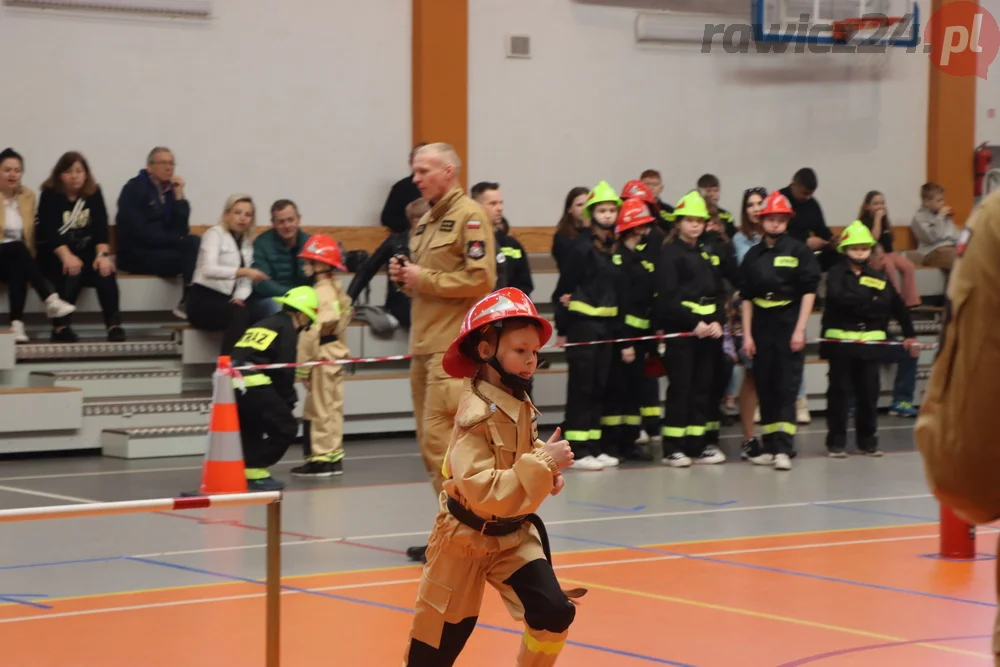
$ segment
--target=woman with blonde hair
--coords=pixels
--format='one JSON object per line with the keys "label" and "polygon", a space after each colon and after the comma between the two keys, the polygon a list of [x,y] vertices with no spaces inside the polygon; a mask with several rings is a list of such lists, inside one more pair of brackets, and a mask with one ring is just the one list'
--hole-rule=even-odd
{"label": "woman with blonde hair", "polygon": [[253,267],[252,229],[255,223],[255,208],[252,198],[245,194],[234,194],[227,199],[222,216],[218,224],[207,230],[202,237],[194,275],[187,302],[189,324],[197,330],[223,332],[221,354],[229,354],[233,346],[253,320],[245,301],[252,293],[253,283],[269,279],[265,273]]}

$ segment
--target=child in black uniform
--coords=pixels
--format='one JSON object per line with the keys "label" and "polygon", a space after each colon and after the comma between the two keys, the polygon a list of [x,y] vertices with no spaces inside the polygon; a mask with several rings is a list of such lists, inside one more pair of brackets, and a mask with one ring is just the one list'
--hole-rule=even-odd
{"label": "child in black uniform", "polygon": [[882,347],[859,343],[884,341],[888,338],[887,329],[890,317],[895,317],[900,324],[905,338],[903,344],[915,358],[920,353],[910,313],[884,271],[874,269],[868,264],[876,241],[865,224],[856,220],[841,236],[838,251],[844,255],[844,261],[831,267],[827,275],[825,308],[822,323],[824,341],[820,346],[820,357],[829,360],[829,381],[827,395],[827,447],[830,458],[845,458],[846,436],[851,391],[857,399],[855,420],[858,453],[873,456],[882,456],[877,444],[877,405],[880,391],[879,376]]}

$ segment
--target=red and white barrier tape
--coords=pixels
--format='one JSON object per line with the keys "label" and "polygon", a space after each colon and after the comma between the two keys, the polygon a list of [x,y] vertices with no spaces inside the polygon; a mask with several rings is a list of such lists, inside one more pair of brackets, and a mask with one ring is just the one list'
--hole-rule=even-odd
{"label": "red and white barrier tape", "polygon": [[[260,371],[332,365],[346,365],[384,362],[403,361],[411,359],[413,355],[393,355],[378,357],[354,358],[331,361],[317,361],[297,363],[250,365],[235,367],[231,369],[237,377],[243,371]],[[550,346],[542,349],[563,348],[591,345],[674,339],[694,336],[693,332],[667,334],[657,334],[646,336],[571,343]],[[806,340],[806,344],[820,343],[825,342],[831,343],[885,346],[904,346],[903,341],[864,341],[818,338]],[[921,349],[934,349],[938,348],[938,343],[921,343],[917,345]]]}

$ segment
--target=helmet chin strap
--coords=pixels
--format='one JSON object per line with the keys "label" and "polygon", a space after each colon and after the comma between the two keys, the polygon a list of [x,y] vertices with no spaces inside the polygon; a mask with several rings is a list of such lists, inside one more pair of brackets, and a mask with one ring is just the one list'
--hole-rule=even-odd
{"label": "helmet chin strap", "polygon": [[863,259],[859,260],[852,257],[851,258],[848,254],[848,258],[850,262],[859,267],[864,267],[869,262],[868,258]]}
{"label": "helmet chin strap", "polygon": [[779,234],[769,233],[770,232],[765,232],[765,236],[773,240],[776,240],[780,238],[784,235],[784,232]]}
{"label": "helmet chin strap", "polygon": [[531,380],[509,372],[505,370],[496,355],[494,354],[486,363],[498,373],[503,384],[520,396],[526,394],[531,384]]}

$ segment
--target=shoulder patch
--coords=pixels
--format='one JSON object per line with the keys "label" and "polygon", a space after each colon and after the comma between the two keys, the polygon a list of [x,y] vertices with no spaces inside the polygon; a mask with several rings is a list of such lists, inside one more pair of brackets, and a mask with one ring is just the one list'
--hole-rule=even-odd
{"label": "shoulder patch", "polygon": [[477,220],[469,220],[466,225],[467,229],[471,229],[473,230],[481,228],[481,222]]}
{"label": "shoulder patch", "polygon": [[485,243],[482,241],[474,240],[467,243],[467,255],[470,259],[477,260],[482,259],[485,255]]}
{"label": "shoulder patch", "polygon": [[446,219],[441,222],[439,227],[440,231],[445,232],[449,232],[453,231],[456,221],[453,219]]}

